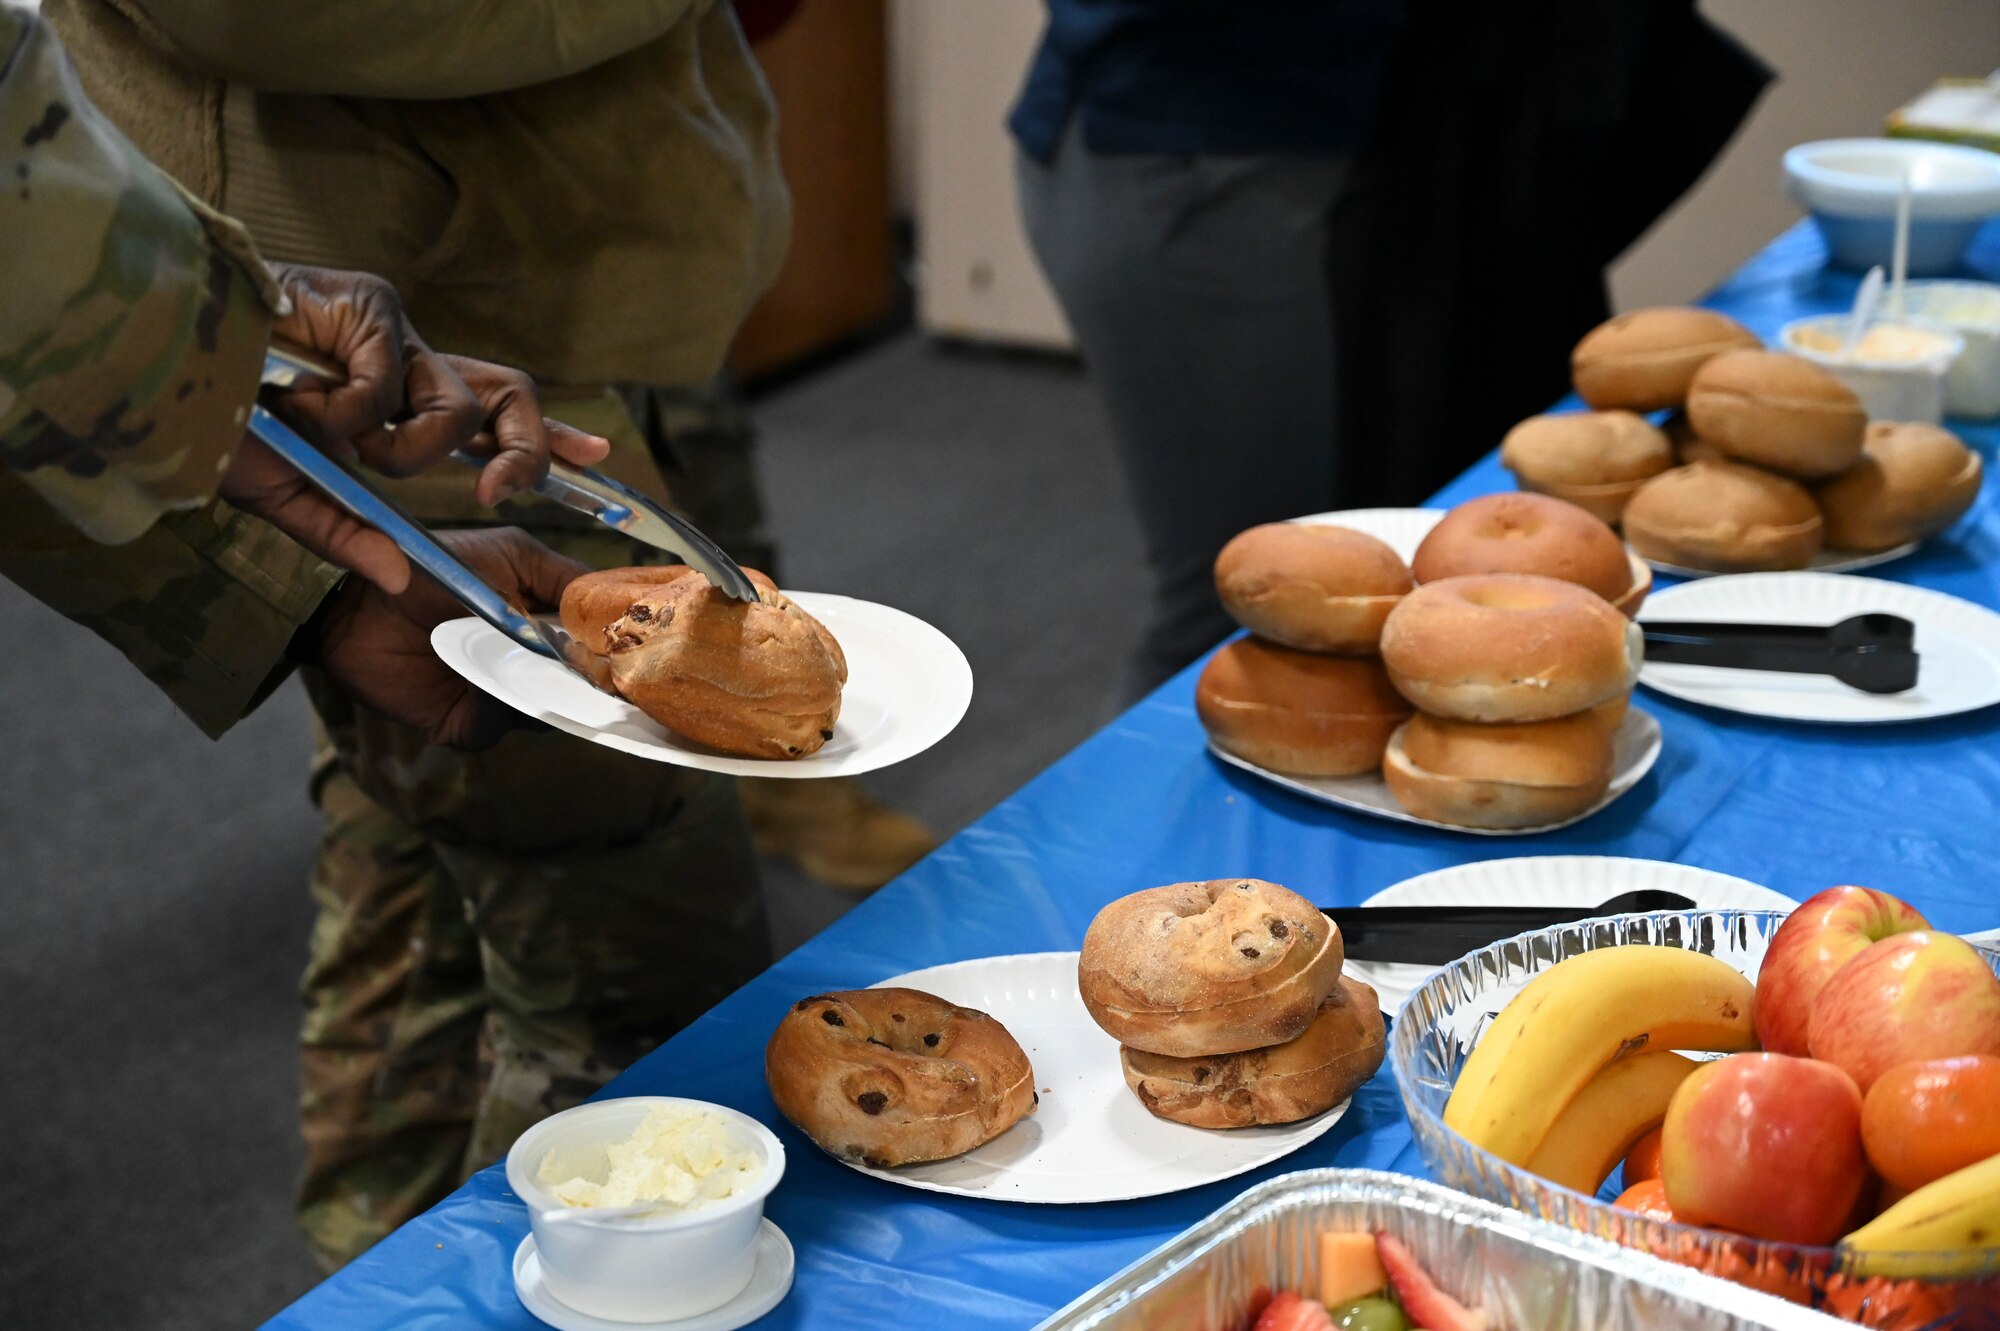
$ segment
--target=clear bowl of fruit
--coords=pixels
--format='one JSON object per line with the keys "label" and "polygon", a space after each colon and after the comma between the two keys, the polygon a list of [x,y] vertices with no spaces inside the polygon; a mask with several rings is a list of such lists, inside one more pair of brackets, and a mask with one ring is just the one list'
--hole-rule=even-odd
{"label": "clear bowl of fruit", "polygon": [[1714,910],[1623,916],[1537,931],[1481,948],[1434,975],[1407,1000],[1395,1023],[1390,1057],[1417,1143],[1435,1177],[1478,1196],[1885,1331],[2000,1324],[2000,953],[1930,929],[1916,912],[1882,892],[1837,887],[1790,913]]}

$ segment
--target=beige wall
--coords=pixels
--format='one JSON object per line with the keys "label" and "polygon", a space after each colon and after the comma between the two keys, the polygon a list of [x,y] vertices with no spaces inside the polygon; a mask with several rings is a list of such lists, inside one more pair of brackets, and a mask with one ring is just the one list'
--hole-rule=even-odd
{"label": "beige wall", "polygon": [[1737,138],[1704,180],[1610,271],[1614,302],[1620,308],[1684,301],[1706,291],[1800,215],[1783,189],[1780,161],[1784,149],[1810,139],[1879,133],[1885,114],[1943,75],[1983,76],[2000,66],[2000,4],[1993,0],[1702,0],[1702,10],[1759,54],[1779,74]]}

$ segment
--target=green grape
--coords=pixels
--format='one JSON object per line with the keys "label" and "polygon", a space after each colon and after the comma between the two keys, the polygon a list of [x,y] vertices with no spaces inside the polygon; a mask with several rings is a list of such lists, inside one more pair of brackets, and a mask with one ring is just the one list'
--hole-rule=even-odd
{"label": "green grape", "polygon": [[1332,1309],[1332,1318],[1335,1326],[1353,1331],[1411,1331],[1398,1305],[1384,1298],[1369,1297]]}

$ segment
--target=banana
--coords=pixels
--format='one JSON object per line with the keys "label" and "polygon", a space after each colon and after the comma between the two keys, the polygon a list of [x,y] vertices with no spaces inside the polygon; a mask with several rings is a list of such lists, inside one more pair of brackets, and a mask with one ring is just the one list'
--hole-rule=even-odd
{"label": "banana", "polygon": [[1717,958],[1673,946],[1628,945],[1603,947],[1568,958],[1535,977],[1493,1021],[1468,1058],[1445,1108],[1444,1122],[1468,1140],[1512,1163],[1525,1165],[1576,1093],[1616,1056],[1658,1049],[1737,1051],[1755,1047],[1751,1021],[1754,990],[1749,980]]}
{"label": "banana", "polygon": [[1849,1269],[1863,1275],[1951,1277],[1979,1274],[2000,1247],[2000,1154],[1935,1180],[1916,1190],[1840,1241],[1840,1247],[1848,1256]]}
{"label": "banana", "polygon": [[1534,1174],[1587,1195],[1594,1194],[1639,1138],[1663,1121],[1669,1101],[1680,1085],[1700,1064],[1663,1048],[1615,1059],[1588,1081],[1563,1110],[1524,1167]]}

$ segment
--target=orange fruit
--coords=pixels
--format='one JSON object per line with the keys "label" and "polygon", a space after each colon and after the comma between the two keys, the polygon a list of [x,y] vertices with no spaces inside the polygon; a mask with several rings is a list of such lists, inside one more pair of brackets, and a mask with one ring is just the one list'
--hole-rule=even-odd
{"label": "orange fruit", "polygon": [[2000,1153],[2000,1057],[1978,1054],[1899,1064],[1887,1070],[1872,1084],[1864,1101],[1862,1127],[1864,1149],[1875,1170],[1893,1186],[1908,1191]]}
{"label": "orange fruit", "polygon": [[1661,1177],[1661,1147],[1663,1125],[1653,1129],[1640,1137],[1627,1154],[1624,1163],[1624,1181],[1629,1189],[1633,1184]]}
{"label": "orange fruit", "polygon": [[1614,1205],[1658,1220],[1673,1221],[1675,1217],[1666,1196],[1664,1184],[1657,1178],[1650,1178],[1629,1186],[1615,1201]]}

